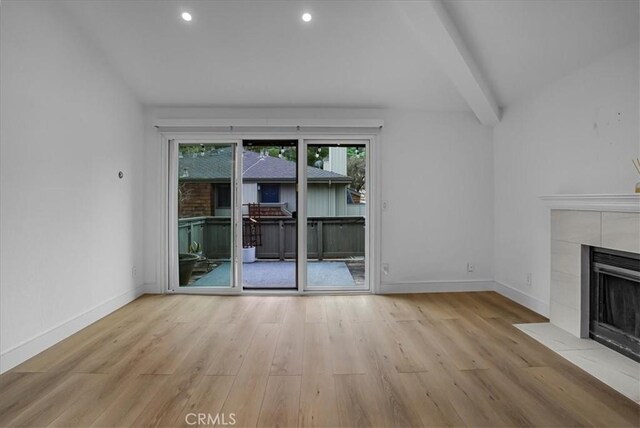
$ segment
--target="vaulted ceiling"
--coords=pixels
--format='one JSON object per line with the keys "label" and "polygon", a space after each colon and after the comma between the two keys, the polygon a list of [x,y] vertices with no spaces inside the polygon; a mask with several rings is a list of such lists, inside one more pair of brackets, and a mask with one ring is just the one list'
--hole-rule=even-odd
{"label": "vaulted ceiling", "polygon": [[[350,1],[194,1],[126,1],[78,0],[63,3],[83,32],[145,104],[179,106],[376,107],[429,109],[445,111],[467,111],[470,107],[437,57],[439,53],[429,46],[429,20],[417,26],[407,23],[416,2]],[[521,97],[619,47],[638,41],[639,13],[637,1],[545,1],[470,0],[445,2],[444,6],[499,106],[505,106]],[[192,13],[193,21],[186,23],[179,17],[184,9]],[[306,10],[314,16],[311,22],[305,23],[299,18]]]}

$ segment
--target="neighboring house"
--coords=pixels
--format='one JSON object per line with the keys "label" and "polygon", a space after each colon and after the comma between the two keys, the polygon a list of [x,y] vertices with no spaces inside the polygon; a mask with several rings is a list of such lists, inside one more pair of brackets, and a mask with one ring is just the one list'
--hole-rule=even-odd
{"label": "neighboring house", "polygon": [[[231,194],[230,187],[232,162],[230,148],[211,151],[204,154],[185,154],[179,160],[179,217],[212,216],[230,216],[231,208]],[[297,211],[296,190],[297,163],[251,151],[243,151],[243,204],[252,203],[262,203],[269,207],[262,215],[273,217],[289,217]],[[309,166],[307,170],[308,182],[308,216],[344,216],[350,214],[347,206],[349,198],[347,189],[352,180],[349,176]]]}
{"label": "neighboring house", "polygon": [[348,203],[353,204],[364,204],[365,202],[365,198],[363,194],[359,191],[355,189],[351,188],[347,188],[347,193]]}
{"label": "neighboring house", "polygon": [[366,201],[365,194],[355,189],[351,188],[347,188],[347,215],[354,216],[366,216]]}

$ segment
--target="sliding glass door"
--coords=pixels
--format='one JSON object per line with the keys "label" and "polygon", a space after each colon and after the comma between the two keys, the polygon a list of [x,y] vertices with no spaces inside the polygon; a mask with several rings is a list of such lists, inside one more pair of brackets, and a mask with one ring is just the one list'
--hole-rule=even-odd
{"label": "sliding glass door", "polygon": [[217,290],[229,289],[234,286],[235,276],[235,208],[236,190],[235,185],[236,143],[181,143],[172,141],[171,182],[170,191],[176,203],[171,221],[173,230],[174,250],[170,282],[173,290],[187,291],[208,289]]}
{"label": "sliding glass door", "polygon": [[297,140],[242,140],[226,142],[170,141],[169,170],[169,290],[188,293],[239,293],[243,291],[369,291],[369,140]]}
{"label": "sliding glass door", "polygon": [[339,291],[368,289],[367,266],[368,226],[367,228],[368,210],[367,200],[368,141],[347,140],[335,141],[317,141],[307,141],[306,147],[308,163],[306,178],[306,217],[307,221],[306,236],[307,249],[306,270],[306,289]]}
{"label": "sliding glass door", "polygon": [[298,290],[297,273],[297,250],[298,230],[297,213],[298,195],[297,191],[298,179],[298,157],[297,140],[244,140],[243,144],[242,203],[242,262],[242,285],[245,290]]}

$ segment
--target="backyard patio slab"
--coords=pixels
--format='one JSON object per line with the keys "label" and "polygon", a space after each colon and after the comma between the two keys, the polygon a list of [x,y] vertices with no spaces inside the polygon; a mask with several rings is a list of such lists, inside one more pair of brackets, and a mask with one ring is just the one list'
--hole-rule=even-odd
{"label": "backyard patio slab", "polygon": [[[243,287],[260,288],[296,288],[295,278],[296,272],[295,261],[260,261],[259,262],[243,264]],[[323,261],[321,262],[309,262],[308,267],[308,286],[313,287],[355,287],[356,283],[344,261]],[[230,262],[223,262],[217,267],[194,282],[191,286],[224,287],[228,287],[230,280]]]}

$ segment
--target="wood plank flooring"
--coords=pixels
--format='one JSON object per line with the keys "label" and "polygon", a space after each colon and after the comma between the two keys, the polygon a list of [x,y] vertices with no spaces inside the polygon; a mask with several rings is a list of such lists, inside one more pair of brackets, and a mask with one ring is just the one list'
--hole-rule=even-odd
{"label": "wood plank flooring", "polygon": [[231,413],[237,427],[270,426],[290,427],[299,426],[484,426],[488,427],[537,426],[640,426],[640,407],[511,326],[515,323],[542,322],[546,319],[493,292],[375,296],[369,295],[296,297],[290,296],[143,296],[0,377],[0,426],[124,427],[129,426],[212,426],[213,419],[198,421],[192,414],[204,413],[229,423]]}

